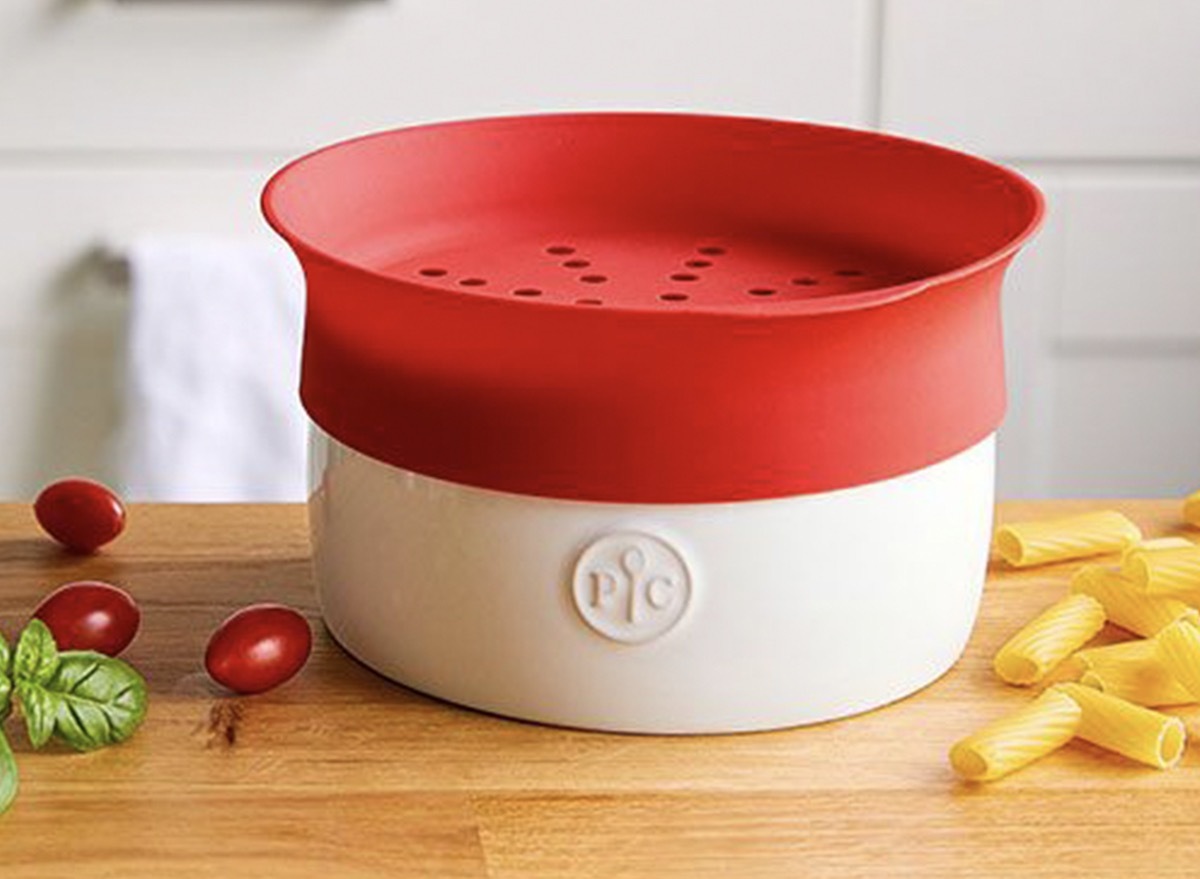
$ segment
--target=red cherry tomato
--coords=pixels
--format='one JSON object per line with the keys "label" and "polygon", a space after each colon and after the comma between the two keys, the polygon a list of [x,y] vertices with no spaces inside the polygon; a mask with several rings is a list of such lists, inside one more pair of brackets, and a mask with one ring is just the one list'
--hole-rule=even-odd
{"label": "red cherry tomato", "polygon": [[283,683],[295,675],[304,665],[311,651],[312,635],[306,619],[298,612],[288,607],[275,604],[258,604],[241,609],[225,620],[212,635],[206,651],[205,666],[210,676],[218,683],[240,694],[261,693]]}
{"label": "red cherry tomato", "polygon": [[141,616],[138,606],[130,595],[122,589],[100,581],[79,581],[64,585],[51,592],[39,605],[33,615],[48,626],[59,648],[63,650],[94,650],[110,656],[117,656],[132,642],[139,628]]}
{"label": "red cherry tomato", "polygon": [[101,483],[81,478],[70,478],[53,482],[41,491],[34,503],[35,517],[46,533],[72,551],[83,553],[92,553],[119,535],[124,527],[126,515],[124,506],[116,494]]}

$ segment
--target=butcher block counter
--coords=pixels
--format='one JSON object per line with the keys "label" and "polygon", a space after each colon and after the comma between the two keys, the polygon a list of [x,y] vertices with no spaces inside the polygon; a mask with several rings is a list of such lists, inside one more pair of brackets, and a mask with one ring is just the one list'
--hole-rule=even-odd
{"label": "butcher block counter", "polygon": [[[995,680],[989,662],[996,648],[1034,613],[1063,594],[1073,563],[1016,573],[993,564],[978,625],[964,657],[949,674],[912,698],[856,718],[806,728],[758,734],[678,738],[599,734],[526,724],[461,709],[393,685],[346,656],[321,626],[313,597],[304,507],[288,505],[134,505],[126,534],[98,556],[70,557],[40,535],[27,505],[0,505],[0,628],[11,641],[43,594],[70,579],[101,578],[129,589],[143,608],[142,632],[124,657],[145,674],[151,693],[148,720],[127,744],[81,755],[53,745],[34,753],[15,719],[6,725],[21,771],[21,795],[0,822],[0,873],[5,879],[67,877],[601,877],[893,877],[1200,876],[1200,745],[1169,773],[1146,769],[1080,742],[990,787],[956,782],[945,759],[951,742],[1030,697]],[[235,698],[207,681],[201,662],[208,634],[232,610],[257,600],[288,603],[307,613],[316,634],[312,658],[300,676],[274,692]],[[1053,516],[1105,506],[1125,511],[1150,536],[1185,533],[1176,501],[1061,502],[1009,503],[999,509],[1000,521]],[[1200,709],[1184,709],[1180,715],[1200,735]]]}

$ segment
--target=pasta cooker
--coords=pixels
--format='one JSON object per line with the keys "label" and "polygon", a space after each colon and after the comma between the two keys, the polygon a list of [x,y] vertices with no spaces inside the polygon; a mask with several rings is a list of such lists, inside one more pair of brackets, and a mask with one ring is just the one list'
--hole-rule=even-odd
{"label": "pasta cooker", "polygon": [[308,284],[301,395],[314,424],[310,513],[319,601],[329,630],[347,650],[380,673],[426,693],[502,715],[592,729],[677,733],[748,730],[803,724],[861,712],[904,696],[938,678],[961,654],[976,614],[987,561],[993,499],[994,437],[1005,407],[999,296],[1004,269],[1041,220],[1038,190],[1011,170],[950,150],[883,134],[792,122],[679,114],[596,113],[500,118],[413,127],[342,142],[294,161],[271,178],[263,197],[266,218],[296,251]]}

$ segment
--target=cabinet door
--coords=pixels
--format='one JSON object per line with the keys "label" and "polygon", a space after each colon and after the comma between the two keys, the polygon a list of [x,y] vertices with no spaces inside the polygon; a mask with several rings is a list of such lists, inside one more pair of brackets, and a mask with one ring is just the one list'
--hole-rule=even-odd
{"label": "cabinet door", "polygon": [[273,238],[258,215],[257,193],[271,163],[204,170],[177,168],[0,168],[0,305],[0,408],[0,498],[30,497],[44,481],[73,472],[112,479],[113,442],[120,422],[127,298],[121,277],[114,277],[98,248],[119,245],[137,235],[168,233]]}
{"label": "cabinet door", "polygon": [[1200,155],[1200,3],[1187,0],[887,0],[884,21],[882,120],[885,127],[999,156],[1050,158],[1103,157],[1175,157]]}
{"label": "cabinet door", "polygon": [[0,149],[75,149],[297,150],[354,134],[419,121],[463,116],[585,108],[687,109],[859,122],[868,35],[863,25],[867,0],[688,0],[604,0],[595,3],[554,0],[132,0],[3,0],[0,17]]}

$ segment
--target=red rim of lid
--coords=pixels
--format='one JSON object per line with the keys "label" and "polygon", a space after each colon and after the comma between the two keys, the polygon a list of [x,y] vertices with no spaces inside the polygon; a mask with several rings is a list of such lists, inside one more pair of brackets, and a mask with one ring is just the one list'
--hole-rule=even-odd
{"label": "red rim of lid", "polygon": [[[497,118],[379,132],[324,148],[287,164],[268,183],[262,201],[268,220],[300,256],[309,290],[301,397],[314,420],[336,439],[380,460],[456,483],[557,498],[642,503],[714,502],[796,495],[872,482],[929,465],[964,449],[996,430],[1004,409],[998,285],[1012,255],[1037,230],[1045,204],[1033,184],[1003,167],[940,147],[892,136],[795,122],[680,114],[548,114]],[[928,169],[930,200],[951,210],[971,210],[947,179],[985,207],[955,221],[974,230],[956,237],[954,227],[939,233],[937,244],[923,249],[902,235],[893,242],[894,217],[926,202],[906,191],[879,196],[895,202],[888,217],[865,218],[880,252],[904,253],[885,265],[881,277],[902,264],[910,277],[833,296],[747,297],[734,303],[675,287],[583,308],[590,289],[571,299],[477,294],[487,283],[454,289],[453,279],[430,279],[396,269],[396,255],[410,268],[423,260],[422,246],[403,245],[387,266],[313,232],[303,214],[374,213],[376,227],[390,222],[372,191],[362,165],[373,163],[385,190],[391,177],[416,176],[436,144],[439,154],[474,139],[494,138],[489,147],[469,154],[502,166],[511,151],[518,166],[524,143],[560,139],[567,162],[591,138],[609,150],[631,133],[658,137],[679,149],[681,130],[690,143],[713,131],[721,150],[732,132],[735,153],[745,144],[800,165],[808,139],[818,143],[822,161],[841,151],[841,173],[864,167],[888,188],[889,155],[900,155],[902,170]],[[445,221],[427,187],[420,193],[433,211],[425,224],[406,216],[397,229],[400,242]],[[766,198],[733,205],[747,227],[781,220],[753,214]],[[938,231],[937,211],[915,211],[913,223]],[[417,133],[426,140],[406,155],[404,142]],[[322,188],[338,203],[326,208]]]}

